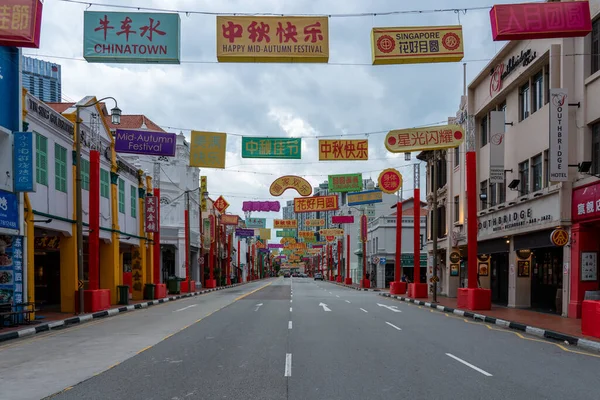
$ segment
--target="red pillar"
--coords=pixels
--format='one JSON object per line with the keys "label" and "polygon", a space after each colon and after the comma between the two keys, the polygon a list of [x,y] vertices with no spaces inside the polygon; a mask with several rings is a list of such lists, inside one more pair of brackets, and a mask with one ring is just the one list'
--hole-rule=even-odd
{"label": "red pillar", "polygon": [[237,283],[241,283],[242,281],[241,269],[241,265],[240,260],[241,262],[240,248],[241,244],[239,239],[237,242]]}
{"label": "red pillar", "polygon": [[215,225],[215,219],[213,215],[209,215],[209,219],[210,223],[209,228],[209,236],[210,242],[208,262],[209,264],[209,278],[206,282],[206,288],[216,288],[216,281],[214,278],[215,251],[215,228],[214,223]]}
{"label": "red pillar", "polygon": [[227,276],[226,281],[227,285],[231,285],[231,253],[232,239],[230,235],[227,235],[227,253],[226,272]]}
{"label": "red pillar", "polygon": [[361,231],[362,247],[363,277],[361,283],[361,288],[370,288],[370,280],[366,278],[367,270],[367,257],[366,244],[368,235],[367,234],[367,217],[363,214],[361,217]]}
{"label": "red pillar", "polygon": [[413,221],[414,245],[413,254],[413,283],[408,285],[408,296],[416,298],[428,298],[428,284],[420,281],[420,247],[421,249],[420,236],[421,232],[420,230],[421,208],[420,191],[419,187],[414,189],[413,204],[413,208],[414,212]]}
{"label": "red pillar", "polygon": [[[185,209],[184,212],[184,226],[185,234],[184,232],[185,248],[185,277],[186,285],[190,284],[189,283],[189,266],[190,262],[189,257],[190,252],[189,251],[190,246],[189,227],[189,210]],[[185,286],[188,287],[188,291],[190,290],[189,286]]]}
{"label": "red pillar", "polygon": [[[396,225],[396,241],[395,264],[395,272],[394,281],[390,285],[390,294],[394,294],[397,295],[406,293],[407,283],[401,281],[402,272],[401,259],[402,250],[401,252],[402,226],[402,202],[397,202],[396,208],[397,212]],[[420,221],[416,213],[413,219],[415,222],[415,231],[419,232],[418,228],[419,224],[415,221]],[[414,202],[417,202],[416,197]]]}
{"label": "red pillar", "polygon": [[341,261],[342,247],[342,243],[341,239],[338,239],[337,245],[338,265],[337,278],[337,282],[342,282],[342,268]]}
{"label": "red pillar", "polygon": [[154,233],[153,260],[153,280],[154,284],[160,284],[161,269],[160,266],[161,265],[160,260],[161,257],[160,240],[160,188],[154,188],[153,191],[154,196],[157,200],[157,214],[158,214],[156,223],[157,227],[157,232]]}
{"label": "red pillar", "polygon": [[99,257],[100,223],[100,151],[90,150],[89,193],[89,229],[88,242],[89,248],[88,252],[89,256],[89,283],[88,290],[99,290]]}
{"label": "red pillar", "polygon": [[350,235],[347,235],[346,245],[346,271],[345,284],[350,285],[352,284],[352,279],[350,275]]}

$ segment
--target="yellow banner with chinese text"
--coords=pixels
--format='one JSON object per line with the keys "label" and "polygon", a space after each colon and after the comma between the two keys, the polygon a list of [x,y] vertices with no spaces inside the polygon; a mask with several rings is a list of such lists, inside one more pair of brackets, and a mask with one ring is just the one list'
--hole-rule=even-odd
{"label": "yellow banner with chinese text", "polygon": [[259,234],[259,236],[261,240],[270,240],[271,238],[271,229],[267,228],[260,228],[259,230],[258,228]]}
{"label": "yellow banner with chinese text", "polygon": [[455,62],[462,60],[464,56],[462,26],[440,26],[406,27],[373,28],[371,34],[372,58],[374,65]]}
{"label": "yellow banner with chinese text", "polygon": [[321,236],[335,236],[337,237],[345,235],[343,229],[323,229],[319,231],[319,232]]}
{"label": "yellow banner with chinese text", "polygon": [[393,153],[401,153],[419,151],[445,149],[458,147],[464,141],[465,137],[464,131],[462,127],[458,125],[445,125],[441,126],[436,126],[398,130],[392,130],[386,135],[385,142],[385,146],[387,150]]}
{"label": "yellow banner with chinese text", "polygon": [[191,131],[191,137],[190,156],[189,165],[193,167],[218,168],[223,169],[225,168],[226,151],[226,141],[227,137],[226,133],[214,132]]}
{"label": "yellow banner with chinese text", "polygon": [[274,229],[296,229],[297,227],[297,220],[293,219],[276,219],[273,221]]}
{"label": "yellow banner with chinese text", "polygon": [[329,58],[329,40],[328,17],[324,16],[299,17],[277,16],[217,16],[216,26],[217,46],[217,58],[219,62],[286,62],[327,63]]}
{"label": "yellow banner with chinese text", "polygon": [[313,238],[315,233],[314,231],[299,231],[298,234],[300,238]]}
{"label": "yellow banner with chinese text", "polygon": [[299,213],[322,211],[329,211],[336,210],[339,208],[337,195],[329,195],[327,196],[318,196],[302,198],[294,198],[294,212]]}
{"label": "yellow banner with chinese text", "polygon": [[325,225],[325,219],[308,219],[303,223],[308,227],[320,227]]}
{"label": "yellow banner with chinese text", "polygon": [[355,160],[368,160],[368,140],[364,139],[365,140],[319,140],[319,161],[328,161],[332,160],[336,161]]}

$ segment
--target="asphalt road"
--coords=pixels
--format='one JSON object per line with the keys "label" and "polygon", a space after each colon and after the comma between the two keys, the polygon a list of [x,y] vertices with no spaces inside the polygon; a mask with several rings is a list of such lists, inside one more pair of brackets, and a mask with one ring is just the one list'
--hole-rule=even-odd
{"label": "asphalt road", "polygon": [[[149,334],[139,327],[141,322],[134,314],[107,319],[100,325],[79,329],[80,333],[65,331],[60,339],[50,335],[18,348],[0,349],[0,399],[36,399],[59,391],[57,385],[70,388],[51,398],[60,400],[115,399],[295,399],[299,400],[370,399],[590,399],[600,397],[598,378],[600,356],[484,324],[466,322],[461,318],[379,296],[371,292],[361,292],[305,278],[277,278],[211,294],[186,302],[175,302],[168,306],[139,312],[153,326],[162,327],[163,331]],[[28,387],[30,397],[18,396],[18,387]],[[59,373],[52,367],[57,361]],[[75,376],[64,375],[70,369]]]}

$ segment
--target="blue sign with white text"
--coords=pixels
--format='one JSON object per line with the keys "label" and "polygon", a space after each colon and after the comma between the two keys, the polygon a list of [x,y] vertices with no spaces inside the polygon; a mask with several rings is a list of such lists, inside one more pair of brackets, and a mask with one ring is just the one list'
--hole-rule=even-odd
{"label": "blue sign with white text", "polygon": [[20,130],[19,126],[19,110],[21,89],[19,84],[20,64],[20,53],[19,48],[0,46],[0,99],[2,100],[0,110],[0,125],[11,131],[15,131]]}
{"label": "blue sign with white text", "polygon": [[17,192],[31,192],[35,191],[33,145],[33,132],[14,132],[14,149],[15,153],[13,158],[14,162],[14,190]]}
{"label": "blue sign with white text", "polygon": [[18,203],[18,199],[16,194],[4,191],[0,191],[0,228],[4,229],[19,230],[19,222]]}

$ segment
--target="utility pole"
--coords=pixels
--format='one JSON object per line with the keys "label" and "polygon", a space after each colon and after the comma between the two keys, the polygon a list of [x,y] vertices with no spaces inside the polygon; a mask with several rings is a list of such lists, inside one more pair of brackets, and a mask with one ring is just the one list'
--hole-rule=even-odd
{"label": "utility pole", "polygon": [[189,270],[190,268],[191,251],[190,240],[190,192],[186,190],[185,195],[185,199],[186,203],[185,208],[185,244],[186,248],[185,265],[185,275],[187,283],[187,291],[191,293],[191,282]]}
{"label": "utility pole", "polygon": [[432,275],[433,283],[433,303],[437,302],[437,274],[438,252],[438,212],[437,201],[438,179],[438,167],[437,150],[434,150],[433,154],[432,173],[432,177],[433,183],[432,187],[433,191],[432,198],[432,206],[433,208],[432,213],[433,247],[432,245],[433,253],[433,277]]}

